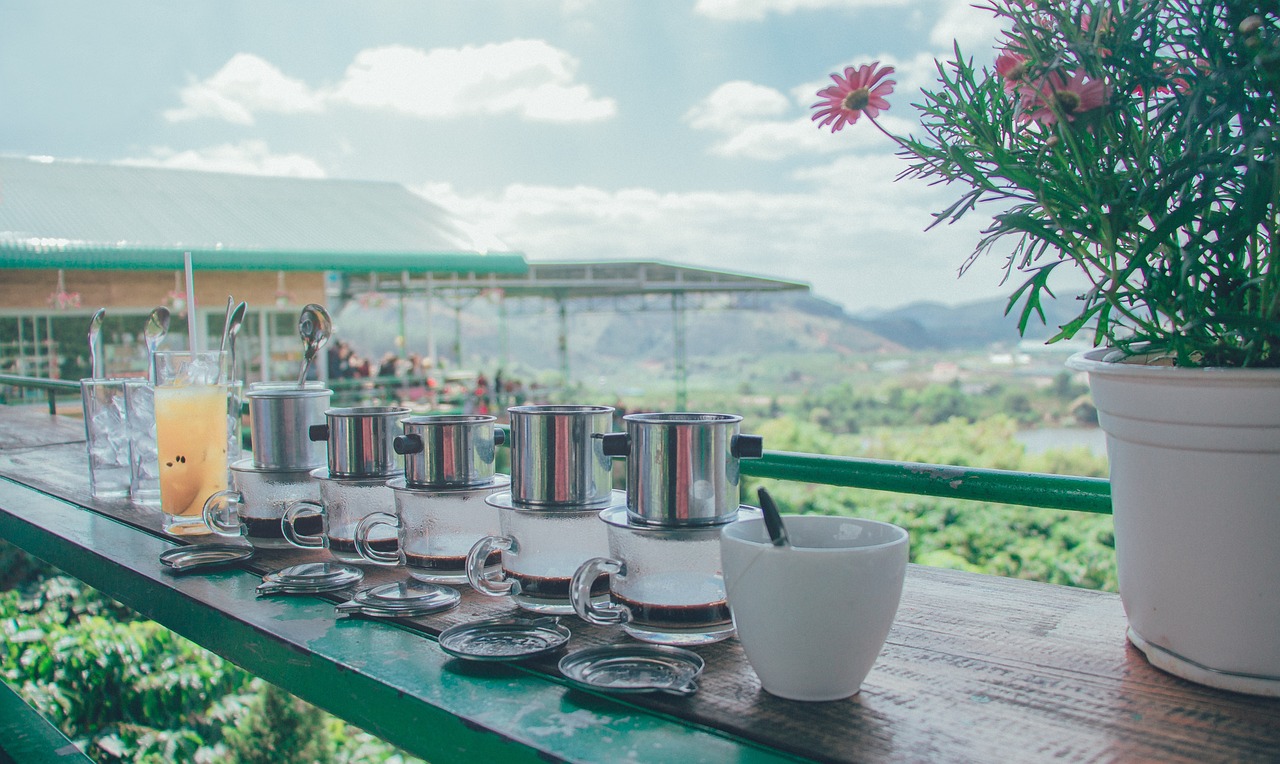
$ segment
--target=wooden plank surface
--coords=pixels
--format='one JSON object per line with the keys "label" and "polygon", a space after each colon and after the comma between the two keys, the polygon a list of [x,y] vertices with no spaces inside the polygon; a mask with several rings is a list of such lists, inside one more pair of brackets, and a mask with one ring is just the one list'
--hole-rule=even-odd
{"label": "wooden plank surface", "polygon": [[[913,566],[909,570],[901,607],[884,651],[858,697],[832,703],[808,704],[782,700],[762,692],[736,640],[695,649],[708,662],[699,693],[687,700],[657,695],[628,698],[627,703],[782,752],[822,761],[1158,760],[1163,761],[1276,761],[1280,756],[1280,703],[1203,688],[1157,671],[1124,640],[1125,621],[1118,597],[1107,593]],[[161,537],[159,516],[123,502],[94,502],[89,496],[82,444],[64,443],[20,447],[34,436],[10,434],[32,422],[12,419],[0,408],[0,475]],[[427,639],[453,624],[519,612],[508,601],[480,596],[463,587],[463,602],[456,610],[407,623]],[[574,634],[569,650],[629,640],[618,631],[566,618]],[[261,551],[245,569],[260,573],[305,560],[326,558],[319,551]],[[369,567],[367,584],[403,577],[394,569]],[[532,670],[556,678],[554,658],[532,665]],[[3,508],[20,518],[21,506]]]}

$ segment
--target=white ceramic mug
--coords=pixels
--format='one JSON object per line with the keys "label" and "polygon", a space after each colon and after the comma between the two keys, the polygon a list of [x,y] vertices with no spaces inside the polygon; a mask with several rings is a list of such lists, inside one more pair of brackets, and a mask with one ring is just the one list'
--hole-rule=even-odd
{"label": "white ceramic mug", "polygon": [[886,523],[844,516],[784,516],[791,547],[774,547],[760,518],[726,525],[721,534],[720,547],[728,599],[739,640],[765,691],[787,699],[806,701],[834,701],[856,695],[879,654],[897,612],[908,558],[908,533],[902,528]]}

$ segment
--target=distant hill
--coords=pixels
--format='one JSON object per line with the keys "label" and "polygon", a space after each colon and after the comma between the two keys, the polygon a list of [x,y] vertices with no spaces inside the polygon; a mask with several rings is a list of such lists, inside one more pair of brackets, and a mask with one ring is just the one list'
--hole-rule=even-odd
{"label": "distant hill", "polygon": [[[691,370],[742,369],[769,357],[835,358],[843,362],[860,362],[874,356],[913,350],[979,350],[995,346],[1011,347],[1020,341],[1014,316],[1003,316],[1004,300],[990,300],[952,307],[925,301],[875,315],[850,316],[839,305],[810,294],[797,292],[766,295],[713,296],[692,301],[686,316],[686,354]],[[668,304],[661,302],[569,302],[568,350],[575,377],[597,369],[599,378],[619,379],[671,366],[674,354],[674,318]],[[536,300],[508,301],[505,337],[496,303],[481,297],[466,303],[458,313],[440,298],[430,321],[440,355],[452,359],[460,317],[463,365],[494,368],[504,349],[511,368],[554,371],[559,363],[559,322],[554,305]],[[375,359],[394,350],[400,312],[394,300],[380,305],[349,305],[337,315],[337,337],[353,344],[361,353]],[[428,322],[423,302],[407,303],[405,321],[408,351],[425,354]],[[1051,305],[1050,321],[1060,323],[1071,314]],[[1055,330],[1036,325],[1028,338],[1046,338]]]}
{"label": "distant hill", "polygon": [[854,321],[871,332],[910,349],[977,349],[997,344],[1012,345],[1023,339],[1045,340],[1054,335],[1060,326],[1076,315],[1075,304],[1060,301],[1047,303],[1045,307],[1046,324],[1033,315],[1025,337],[1020,337],[1018,331],[1018,313],[1004,315],[1007,299],[996,298],[949,307],[935,302],[917,302],[889,311],[855,317]]}

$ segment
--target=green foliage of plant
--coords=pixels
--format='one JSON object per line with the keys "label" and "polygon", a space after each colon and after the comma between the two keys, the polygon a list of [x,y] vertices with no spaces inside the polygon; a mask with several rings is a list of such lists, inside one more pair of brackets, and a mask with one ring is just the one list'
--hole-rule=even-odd
{"label": "green foliage of plant", "polygon": [[1048,420],[1063,418],[1065,405],[1086,392],[1087,388],[1072,381],[1064,372],[1048,388],[1036,389],[996,379],[965,384],[957,380],[947,383],[913,383],[900,380],[877,386],[843,383],[803,393],[794,404],[786,407],[787,411],[833,432],[857,433],[865,428],[934,425],[958,418],[971,422],[998,415],[1005,415],[1024,425],[1033,425]]}
{"label": "green foliage of plant", "polygon": [[208,725],[201,716],[216,699],[241,688],[251,679],[246,673],[153,622],[138,619],[131,612],[66,577],[53,577],[41,582],[30,597],[18,591],[0,592],[0,613],[4,614],[0,669],[32,705],[74,739],[83,740],[105,760],[141,760],[144,755],[187,757],[198,749]]}
{"label": "green foliage of plant", "polygon": [[238,723],[226,732],[225,743],[228,761],[239,764],[329,764],[333,759],[323,713],[318,709],[297,699],[269,683],[260,682],[260,691],[241,716]]}
{"label": "green foliage of plant", "polygon": [[[758,481],[766,485],[784,512],[855,516],[890,522],[904,527],[910,534],[911,560],[921,564],[1116,592],[1113,520],[1108,516],[927,497],[792,482]],[[1029,456],[1014,437],[1018,425],[1011,417],[995,416],[973,423],[958,419],[912,430],[883,429],[856,436],[831,434],[816,424],[788,419],[770,420],[757,429],[771,449],[965,466],[1064,474],[1104,476],[1105,461],[1080,448]],[[757,482],[748,480],[745,492],[750,496]]]}
{"label": "green foliage of plant", "polygon": [[27,559],[22,551],[0,540],[0,554],[29,575],[10,582],[18,588],[0,591],[0,673],[31,705],[79,744],[95,761],[164,764],[179,761],[210,762],[319,762],[342,764],[365,762],[411,763],[418,760],[247,673],[233,665],[73,579],[62,576],[45,576],[49,569]]}
{"label": "green foliage of plant", "polygon": [[[1056,338],[1067,338],[1092,325],[1094,344],[1112,344],[1127,351],[1164,353],[1186,366],[1280,366],[1280,274],[1270,261],[1280,231],[1280,111],[1280,10],[1272,0],[1066,0],[1055,1],[989,0],[984,3],[1006,30],[994,68],[979,67],[955,45],[953,60],[937,64],[938,82],[918,103],[924,135],[897,140],[910,166],[902,176],[961,187],[960,199],[936,215],[936,223],[956,220],[981,206],[996,205],[996,213],[969,262],[1008,240],[1014,243],[1006,267],[1016,286],[1008,309],[1020,307],[1022,329],[1041,310],[1056,271],[1073,268],[1088,281],[1077,317],[1064,325]],[[852,81],[818,93],[827,98],[816,117],[854,121],[864,110],[873,123],[893,82],[869,67]]]}

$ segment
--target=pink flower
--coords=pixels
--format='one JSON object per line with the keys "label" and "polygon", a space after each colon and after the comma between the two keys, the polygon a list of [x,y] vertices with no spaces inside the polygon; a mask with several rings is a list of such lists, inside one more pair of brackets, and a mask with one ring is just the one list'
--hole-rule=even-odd
{"label": "pink flower", "polygon": [[1012,92],[1016,90],[1025,77],[1026,69],[1026,57],[1015,53],[1006,52],[997,57],[995,64],[997,74],[1005,80],[1004,87],[1007,92]]}
{"label": "pink flower", "polygon": [[1035,120],[1047,126],[1058,122],[1060,116],[1070,123],[1076,115],[1098,108],[1106,102],[1109,89],[1102,80],[1087,80],[1083,71],[1077,71],[1066,81],[1060,73],[1052,72],[1034,83],[1025,84],[1019,88],[1023,112],[1020,118],[1024,121]]}
{"label": "pink flower", "polygon": [[885,97],[893,92],[894,80],[884,78],[895,72],[893,67],[879,67],[879,60],[856,69],[852,67],[845,68],[843,77],[838,74],[830,75],[836,84],[816,92],[824,100],[814,104],[812,108],[818,109],[812,118],[821,128],[831,123],[833,132],[839,131],[847,124],[855,123],[864,111],[873,121],[880,112],[890,107]]}

